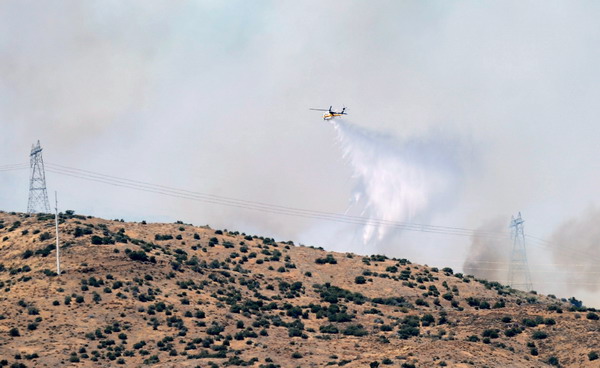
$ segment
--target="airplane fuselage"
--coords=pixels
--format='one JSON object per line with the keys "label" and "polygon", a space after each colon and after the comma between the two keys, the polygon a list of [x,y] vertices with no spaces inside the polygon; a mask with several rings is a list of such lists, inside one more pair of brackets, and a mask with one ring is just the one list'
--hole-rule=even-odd
{"label": "airplane fuselage", "polygon": [[323,119],[325,120],[329,120],[334,118],[335,117],[340,117],[344,114],[338,113],[327,113],[323,115]]}

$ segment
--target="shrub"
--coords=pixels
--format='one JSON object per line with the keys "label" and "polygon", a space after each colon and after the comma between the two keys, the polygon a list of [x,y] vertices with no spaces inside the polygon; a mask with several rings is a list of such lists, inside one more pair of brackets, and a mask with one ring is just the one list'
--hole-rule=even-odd
{"label": "shrub", "polygon": [[592,320],[599,320],[600,318],[600,316],[597,316],[599,315],[593,312],[589,312],[586,316],[587,319]]}
{"label": "shrub", "polygon": [[355,279],[355,283],[358,284],[365,284],[366,282],[366,278],[363,276],[357,276]]}
{"label": "shrub", "polygon": [[550,356],[548,360],[548,364],[555,366],[559,366],[559,362],[558,358],[557,358],[553,356]]}
{"label": "shrub", "polygon": [[421,319],[421,320],[423,326],[428,326],[434,323],[435,322],[435,318],[430,314],[425,314]]}
{"label": "shrub", "polygon": [[33,255],[33,251],[29,250],[27,250],[22,254],[22,258],[25,259],[26,259],[32,256]]}
{"label": "shrub", "polygon": [[153,355],[148,358],[144,360],[144,364],[150,365],[153,364],[159,363],[160,361],[157,355]]}
{"label": "shrub", "polygon": [[512,337],[522,332],[521,331],[519,328],[512,327],[514,328],[507,329],[504,333],[507,337]]}
{"label": "shrub", "polygon": [[96,235],[93,235],[91,239],[91,243],[94,245],[102,245],[103,243],[103,241],[101,237]]}
{"label": "shrub", "polygon": [[597,360],[599,358],[599,354],[595,351],[590,351],[592,352],[588,353],[588,358],[590,361]]}
{"label": "shrub", "polygon": [[482,333],[482,337],[487,337],[491,339],[497,338],[499,337],[498,330],[496,329],[487,329]]}
{"label": "shrub", "polygon": [[537,331],[534,331],[531,337],[534,339],[539,339],[537,340],[545,339],[549,336],[548,335],[546,332],[539,330],[535,330]]}
{"label": "shrub", "polygon": [[93,295],[93,300],[95,303],[99,303],[102,299],[100,295],[96,292],[94,290]]}
{"label": "shrub", "polygon": [[301,353],[298,352],[294,352],[291,357],[294,359],[299,359],[303,357]]}
{"label": "shrub", "polygon": [[419,336],[420,332],[420,330],[418,327],[409,325],[410,324],[404,324],[399,328],[398,335],[400,339],[408,339],[411,337],[415,336]]}
{"label": "shrub", "polygon": [[354,325],[350,325],[343,331],[344,335],[359,336],[357,337],[368,335],[368,332],[364,329],[362,325],[358,324]]}
{"label": "shrub", "polygon": [[212,335],[219,335],[220,333],[224,331],[224,327],[218,324],[214,324],[206,330],[207,334]]}
{"label": "shrub", "polygon": [[19,330],[16,328],[11,328],[9,332],[9,335],[13,337],[17,337],[20,336]]}
{"label": "shrub", "polygon": [[339,333],[339,332],[338,328],[334,325],[332,324],[328,324],[330,325],[326,325],[320,326],[319,331],[322,333],[335,334]]}
{"label": "shrub", "polygon": [[333,264],[337,264],[337,260],[330,254],[329,254],[324,258],[319,258],[314,261],[318,264],[328,264],[326,263]]}
{"label": "shrub", "polygon": [[146,262],[156,263],[156,261],[154,257],[148,257],[145,251],[141,250],[137,251],[132,251],[128,253],[128,257],[133,261]]}

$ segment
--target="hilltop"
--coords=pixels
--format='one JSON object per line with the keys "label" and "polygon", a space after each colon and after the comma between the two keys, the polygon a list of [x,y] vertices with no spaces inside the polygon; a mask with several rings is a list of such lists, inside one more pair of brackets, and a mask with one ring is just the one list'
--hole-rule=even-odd
{"label": "hilltop", "polygon": [[169,224],[132,223],[81,216],[68,211],[60,216],[62,275],[55,275],[54,216],[0,212],[0,366],[29,367],[81,366],[105,366],[224,367],[228,366],[279,367],[445,367],[599,367],[600,320],[596,311],[567,300],[513,290],[500,284],[453,272],[450,268],[434,268],[380,255],[369,256],[331,252],[254,235],[181,223]]}

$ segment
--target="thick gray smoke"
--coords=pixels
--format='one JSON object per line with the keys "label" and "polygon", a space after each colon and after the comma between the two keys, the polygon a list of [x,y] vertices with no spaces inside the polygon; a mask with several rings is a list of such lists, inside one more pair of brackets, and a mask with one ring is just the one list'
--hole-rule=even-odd
{"label": "thick gray smoke", "polygon": [[506,282],[507,278],[509,256],[510,254],[510,241],[509,237],[495,236],[507,230],[507,217],[498,217],[488,221],[479,227],[472,237],[463,266],[464,272],[484,279],[502,282]]}
{"label": "thick gray smoke", "polygon": [[581,214],[564,222],[555,230],[550,238],[552,254],[552,258],[556,264],[556,270],[558,274],[563,275],[569,289],[581,289],[589,292],[596,291],[600,288],[598,281],[600,277],[600,207],[591,207]]}

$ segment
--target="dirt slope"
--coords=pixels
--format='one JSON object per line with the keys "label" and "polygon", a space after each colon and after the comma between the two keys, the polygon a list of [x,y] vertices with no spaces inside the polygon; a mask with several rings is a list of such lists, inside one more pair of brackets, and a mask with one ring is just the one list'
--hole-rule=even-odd
{"label": "dirt slope", "polygon": [[0,212],[0,366],[31,367],[82,366],[115,366],[214,367],[237,366],[272,367],[436,367],[544,367],[554,365],[569,367],[600,367],[600,360],[593,360],[595,351],[600,352],[600,324],[597,313],[564,300],[512,290],[499,284],[453,273],[451,269],[439,269],[413,264],[407,260],[329,252],[262,237],[183,224],[126,223],[68,214],[60,216],[62,275],[55,276],[54,217]]}

